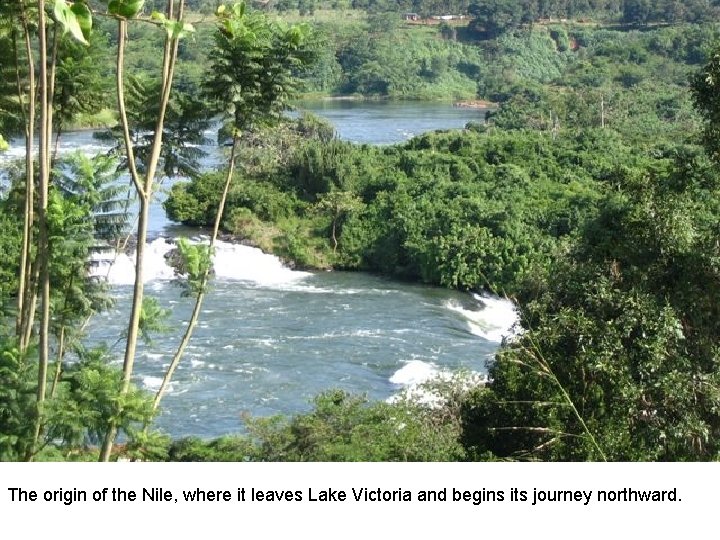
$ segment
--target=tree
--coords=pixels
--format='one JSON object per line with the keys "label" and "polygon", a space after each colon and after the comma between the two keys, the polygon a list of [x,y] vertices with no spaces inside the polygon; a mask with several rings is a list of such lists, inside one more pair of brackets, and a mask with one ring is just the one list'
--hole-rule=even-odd
{"label": "tree", "polygon": [[[108,5],[108,10],[117,20],[117,38],[116,81],[118,108],[129,171],[139,202],[139,213],[137,225],[137,245],[135,257],[135,278],[131,311],[128,326],[123,366],[123,382],[120,394],[121,400],[129,391],[134,364],[144,298],[143,268],[150,204],[154,188],[163,142],[165,115],[169,104],[177,60],[179,40],[195,29],[184,21],[184,0],[168,0],[165,14],[154,14],[151,19],[166,31],[162,65],[160,98],[151,147],[142,172],[138,171],[126,107],[124,63],[128,21],[137,18],[143,8],[144,0],[119,0]],[[112,420],[107,427],[100,455],[100,461],[108,461],[117,433],[117,424]]]}
{"label": "tree", "polygon": [[316,46],[308,27],[304,25],[289,26],[272,22],[263,13],[247,12],[244,4],[236,4],[230,8],[222,6],[218,9],[219,21],[212,58],[211,72],[206,88],[208,96],[226,116],[232,141],[226,176],[208,247],[184,244],[181,248],[185,267],[190,269],[190,293],[195,295],[195,304],[186,330],[156,396],[154,406],[157,408],[190,339],[198,318],[206,291],[211,268],[210,259],[219,231],[229,190],[232,182],[240,137],[242,133],[264,125],[272,125],[279,121],[296,86],[295,73],[311,64],[316,57]]}
{"label": "tree", "polygon": [[[53,438],[52,423],[48,420],[58,380],[56,376],[48,397],[48,368],[52,332],[59,329],[59,360],[65,347],[64,338],[70,304],[75,311],[87,302],[83,295],[92,288],[83,276],[91,238],[88,228],[91,206],[74,200],[56,188],[51,139],[56,117],[62,123],[74,112],[82,111],[88,101],[98,96],[91,91],[93,84],[87,84],[83,96],[71,75],[72,70],[78,70],[77,79],[87,83],[92,80],[85,77],[88,66],[73,62],[84,57],[83,52],[74,42],[87,45],[92,28],[92,11],[85,1],[39,0],[31,4],[21,1],[0,13],[0,24],[11,29],[15,69],[16,99],[18,115],[25,123],[26,152],[24,178],[15,184],[23,186],[25,193],[15,210],[25,215],[17,291],[16,335],[18,342],[17,358],[26,359],[34,328],[37,290],[40,292],[39,342],[37,347],[38,361],[36,370],[24,370],[36,376],[34,412],[31,416],[34,426],[34,437],[25,447],[25,459],[32,459],[39,449],[41,439]],[[33,141],[39,128],[39,150],[36,158]],[[24,39],[24,57],[18,45],[21,32]],[[126,2],[117,2],[114,7],[127,10]]]}
{"label": "tree", "polygon": [[499,35],[520,25],[523,20],[523,12],[520,0],[512,0],[508,1],[500,0],[483,0],[470,4],[467,12],[475,18],[469,24],[470,29],[476,32],[484,32],[490,39],[498,37]]}
{"label": "tree", "polygon": [[[209,142],[204,134],[211,124],[210,113],[206,103],[199,96],[199,90],[194,84],[173,92],[166,108],[163,129],[163,142],[160,155],[158,170],[163,177],[169,178],[178,176],[193,177],[199,174],[199,161],[206,154],[200,147]],[[130,133],[138,172],[144,173],[152,151],[154,136],[161,98],[162,89],[160,84],[142,76],[130,76],[126,84],[128,121],[130,128]],[[128,164],[124,156],[124,144],[122,126],[116,126],[110,130],[100,135],[101,139],[113,141],[116,145],[113,151],[121,156],[120,168],[126,169]]]}
{"label": "tree", "polygon": [[720,86],[720,52],[715,51],[706,65],[694,78],[692,82],[692,92],[696,108],[703,117],[703,143],[708,154],[713,161],[720,164],[720,94],[717,90]]}
{"label": "tree", "polygon": [[[15,55],[17,94],[17,101],[21,106],[21,111],[24,122],[25,150],[25,189],[22,246],[19,270],[19,280],[17,293],[16,332],[19,339],[19,349],[22,354],[29,344],[35,310],[35,289],[37,280],[30,277],[35,274],[37,266],[30,255],[33,243],[35,207],[35,172],[34,139],[36,135],[36,98],[37,92],[35,72],[35,63],[30,24],[30,13],[25,2],[21,0],[15,9],[4,14],[8,21],[19,20],[23,38],[25,61],[25,73],[20,69],[22,56],[17,45],[13,47]],[[23,75],[27,77],[26,84]]]}
{"label": "tree", "polygon": [[361,200],[355,195],[350,192],[344,191],[331,191],[320,196],[316,206],[319,211],[330,216],[331,222],[331,237],[333,244],[333,253],[337,253],[338,241],[338,230],[341,223],[341,219],[352,212],[362,209],[363,205]]}
{"label": "tree", "polygon": [[[69,38],[87,46],[93,24],[93,12],[102,12],[117,22],[116,86],[118,97],[118,106],[130,175],[140,200],[136,257],[136,279],[128,328],[120,396],[112,402],[118,405],[116,413],[107,416],[108,424],[101,453],[101,460],[108,460],[120,420],[123,416],[123,403],[129,394],[143,302],[142,271],[149,205],[161,154],[165,114],[168,107],[178,50],[178,40],[194,29],[183,21],[184,0],[168,0],[165,14],[155,13],[149,17],[141,17],[145,0],[116,0],[100,3],[101,7],[94,10],[86,0],[38,0],[31,11],[22,0],[10,15],[20,22],[25,36],[28,85],[23,85],[19,68],[17,72],[18,103],[23,104],[26,94],[29,100],[25,113],[27,129],[25,222],[18,302],[17,329],[22,354],[29,344],[34,320],[36,288],[40,291],[40,309],[35,430],[35,442],[40,439],[43,422],[43,410],[47,392],[50,323],[52,309],[51,278],[53,265],[62,266],[58,260],[52,260],[51,231],[51,218],[78,226],[77,233],[82,237],[78,208],[51,188],[52,168],[51,136],[55,114],[62,121],[73,111],[82,111],[86,99],[92,101],[91,85],[77,86],[75,82],[95,80],[87,73],[89,67],[74,62],[76,47],[63,41]],[[150,150],[140,172],[135,161],[125,101],[124,61],[128,22],[139,18],[163,30],[165,35],[159,103]],[[37,193],[38,204],[34,204],[34,170],[33,141],[35,116],[39,117],[39,140]],[[35,258],[31,259],[35,209],[37,205],[38,238]],[[37,25],[37,44],[33,46],[31,28]],[[35,113],[34,96],[39,95],[39,114]],[[36,444],[28,448],[27,458],[32,458]],[[33,76],[38,71],[37,93]],[[37,49],[37,65],[33,60]],[[16,65],[19,58],[15,47]],[[71,52],[66,56],[64,47]]]}
{"label": "tree", "polygon": [[55,338],[56,362],[51,390],[53,396],[64,368],[65,351],[82,349],[81,340],[88,321],[93,315],[112,306],[112,302],[107,293],[107,284],[88,274],[88,261],[93,253],[107,249],[125,235],[128,227],[128,216],[126,208],[128,186],[118,183],[117,161],[110,157],[99,155],[91,159],[79,152],[63,158],[56,164],[51,192],[50,217],[51,279],[53,293],[52,304],[53,319],[51,329]]}
{"label": "tree", "polygon": [[623,22],[630,24],[634,24],[638,25],[645,24],[651,20],[653,12],[653,2],[650,0],[624,0],[622,8],[622,12]]}
{"label": "tree", "polygon": [[87,46],[75,40],[63,39],[58,45],[55,81],[55,91],[53,96],[55,144],[55,155],[61,135],[68,124],[73,122],[79,115],[95,113],[112,104],[108,97],[112,92],[110,80],[98,66],[104,65],[111,60],[109,55],[110,47],[106,36],[95,31]]}
{"label": "tree", "polygon": [[565,256],[560,254],[541,286],[523,296],[523,334],[508,343],[500,352],[489,370],[492,383],[467,406],[466,442],[476,456],[560,460],[717,460],[720,428],[720,378],[716,343],[720,330],[714,308],[720,293],[720,275],[714,263],[720,253],[716,240],[718,217],[718,174],[704,158],[691,150],[680,153],[672,171],[621,173],[615,177],[616,189],[602,199],[597,217],[588,222]]}

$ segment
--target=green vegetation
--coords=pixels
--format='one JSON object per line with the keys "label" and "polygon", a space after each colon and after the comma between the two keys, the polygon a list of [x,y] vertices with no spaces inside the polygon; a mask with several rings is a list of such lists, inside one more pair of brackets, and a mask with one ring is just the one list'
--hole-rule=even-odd
{"label": "green vegetation", "polygon": [[[322,258],[338,268],[369,270],[401,278],[473,290],[487,289],[512,295],[521,306],[524,333],[502,347],[490,369],[491,383],[462,399],[459,436],[468,459],[623,460],[715,460],[718,419],[716,327],[718,190],[716,167],[698,146],[702,114],[706,119],[703,141],[710,157],[717,155],[716,70],[714,59],[698,74],[718,36],[713,25],[668,26],[649,30],[597,29],[556,23],[522,31],[502,31],[482,49],[498,61],[477,73],[480,94],[501,103],[485,124],[459,132],[427,134],[397,147],[376,148],[339,142],[301,141],[287,157],[264,170],[245,172],[237,193],[230,193],[230,214],[243,217],[225,225],[234,233],[253,239],[261,231],[274,231],[276,244],[285,238],[279,223],[290,220],[294,230],[310,231],[301,253],[318,251],[309,239],[323,237]],[[185,211],[216,205],[209,177],[201,177],[174,188],[168,207],[171,216],[183,219],[174,202],[182,200]],[[688,85],[694,79],[694,101]]]}
{"label": "green vegetation", "polygon": [[173,443],[168,449],[167,458],[172,461],[456,461],[463,458],[464,450],[459,441],[459,418],[449,419],[448,411],[428,409],[409,403],[396,404],[370,403],[364,398],[349,395],[340,391],[330,391],[315,397],[313,412],[295,416],[291,419],[280,417],[245,419],[249,435],[221,438],[208,442],[196,438],[182,439]]}
{"label": "green vegetation", "polygon": [[[515,295],[522,283],[545,271],[553,251],[595,211],[595,203],[613,184],[619,159],[627,170],[641,170],[666,163],[664,158],[635,152],[614,132],[596,129],[580,134],[573,132],[554,138],[542,133],[500,131],[439,133],[421,136],[400,147],[381,148],[353,145],[349,143],[305,141],[289,159],[266,173],[247,175],[228,196],[229,231],[256,241],[256,232],[275,227],[279,232],[276,243],[304,241],[307,253],[317,250],[317,243],[301,237],[283,234],[283,230],[312,231],[324,239],[321,258],[340,268],[369,270],[401,278],[465,289],[489,289]],[[175,184],[166,205],[171,218],[195,224],[207,224],[206,218],[214,214],[219,195],[216,176],[204,174],[188,184]],[[314,256],[303,255],[303,262]]]}
{"label": "green vegetation", "polygon": [[[477,459],[486,455],[552,460],[717,460],[718,399],[717,322],[714,305],[719,291],[717,268],[718,178],[716,168],[694,150],[678,154],[676,165],[668,171],[643,173],[625,172],[616,178],[616,187],[599,202],[597,216],[586,222],[576,240],[552,263],[552,273],[538,282],[522,304],[525,333],[500,351],[491,369],[492,385],[466,402],[469,429],[465,442]],[[519,426],[512,435],[503,430],[508,426]]]}
{"label": "green vegetation", "polygon": [[[94,8],[115,25],[115,71],[108,55],[108,34],[93,35],[93,12],[84,1],[55,0],[51,5],[41,0],[35,3],[20,2],[0,10],[0,40],[4,52],[0,70],[15,85],[3,85],[1,103],[14,115],[15,123],[3,123],[2,129],[26,137],[25,167],[7,176],[8,190],[1,198],[2,214],[11,218],[2,234],[3,260],[0,304],[4,321],[0,342],[4,385],[0,400],[0,459],[41,459],[47,446],[72,453],[79,445],[101,444],[99,460],[107,461],[120,431],[134,444],[154,445],[159,437],[148,430],[163,391],[152,401],[131,384],[138,337],[149,340],[152,333],[163,330],[167,310],[144,293],[142,273],[150,201],[159,177],[194,173],[199,153],[192,145],[201,142],[208,115],[218,111],[193,98],[192,84],[180,93],[172,94],[176,63],[182,55],[179,41],[195,30],[182,16],[184,1],[166,3],[167,12],[143,16],[143,1],[122,0]],[[233,134],[279,117],[294,89],[293,70],[312,60],[312,35],[306,27],[274,23],[240,4],[218,11],[215,57],[228,62],[224,69],[215,64],[212,89],[224,98],[218,108],[228,107],[233,117]],[[83,332],[90,318],[110,305],[105,284],[88,274],[90,254],[126,244],[128,209],[134,195],[140,205],[136,231],[136,276],[127,333],[117,341],[125,341],[122,371],[112,367],[110,353],[103,347],[88,350]],[[53,142],[79,114],[97,114],[108,106],[108,89],[115,84],[120,162],[107,156],[59,158]],[[130,29],[141,23],[155,30],[162,44],[159,79],[125,76],[126,46]],[[198,311],[208,277],[209,251],[186,246],[180,253],[189,276],[188,291],[198,296]],[[168,382],[189,338],[189,331],[167,373],[163,386]],[[117,180],[122,170],[131,178],[132,196]],[[40,135],[38,153],[33,153],[36,133]],[[113,75],[94,66],[99,63]]]}
{"label": "green vegetation", "polygon": [[[220,8],[212,1],[186,2],[195,12],[181,19],[182,9],[148,15],[158,2],[121,1],[102,6],[99,23],[83,1],[39,1],[0,6],[0,151],[9,137],[26,135],[30,153],[22,165],[7,167],[0,203],[0,407],[0,460],[109,458],[117,433],[124,432],[132,458],[184,460],[449,460],[478,459],[611,460],[707,460],[720,458],[718,334],[720,186],[718,175],[718,77],[716,1],[583,1],[349,2],[330,5],[303,0],[275,5],[296,20],[328,6],[339,9],[310,26],[291,25],[238,5]],[[247,434],[209,442],[191,439],[172,442],[151,430],[153,414],[190,338],[209,281],[212,246],[221,228],[303,267],[360,270],[458,289],[508,294],[519,304],[522,332],[502,345],[490,367],[490,383],[467,390],[436,382],[444,403],[431,408],[411,401],[375,403],[334,390],[317,396],[310,412],[289,418],[246,418]],[[179,242],[180,270],[187,275],[184,292],[196,300],[195,311],[154,402],[131,384],[137,341],[165,328],[166,308],[144,293],[141,275],[150,201],[161,177],[189,177],[174,185],[165,208],[173,221],[214,228],[209,248]],[[429,133],[397,146],[373,147],[336,140],[330,125],[309,115],[290,121],[282,115],[297,90],[318,94],[355,94],[374,98],[485,99],[497,104],[484,122],[457,131]],[[133,197],[139,201],[137,273],[121,371],[113,367],[105,347],[87,348],[83,332],[88,320],[112,304],[106,287],[86,272],[90,254],[126,243],[128,206]],[[120,121],[108,135],[118,142],[113,157],[56,156],[51,141],[72,126]],[[225,114],[223,135],[233,148],[224,171],[200,171],[198,146],[213,114]],[[472,15],[468,21],[429,25],[404,23],[399,13]],[[121,172],[131,177],[131,195],[117,182]]]}
{"label": "green vegetation", "polygon": [[385,15],[392,18],[389,25],[385,16],[369,17],[367,23],[353,26],[319,25],[320,31],[325,34],[328,45],[316,68],[305,80],[306,91],[311,93],[356,94],[371,97],[387,97],[397,99],[442,99],[449,100],[475,97],[477,89],[477,77],[484,59],[477,48],[451,39],[445,39],[434,27],[424,28],[400,26],[399,16]]}

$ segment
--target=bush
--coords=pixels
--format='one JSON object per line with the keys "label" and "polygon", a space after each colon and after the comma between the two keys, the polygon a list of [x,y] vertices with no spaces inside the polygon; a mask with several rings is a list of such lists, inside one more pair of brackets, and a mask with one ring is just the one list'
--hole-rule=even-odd
{"label": "bush", "polygon": [[338,389],[319,394],[314,400],[314,408],[310,413],[297,415],[289,419],[281,417],[259,418],[246,418],[247,435],[221,438],[210,441],[190,438],[174,442],[169,449],[168,459],[172,461],[454,461],[463,458],[464,452],[459,443],[459,427],[451,422],[438,422],[436,413],[409,403],[390,404],[382,402],[370,402],[364,397],[350,395]]}

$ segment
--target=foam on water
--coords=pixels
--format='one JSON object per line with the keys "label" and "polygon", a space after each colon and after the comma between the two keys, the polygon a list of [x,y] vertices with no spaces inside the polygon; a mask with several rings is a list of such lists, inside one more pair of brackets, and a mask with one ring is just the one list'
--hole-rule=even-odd
{"label": "foam on water", "polygon": [[[380,295],[394,294],[398,291],[388,289],[370,288],[361,289],[351,288],[324,287],[308,284],[296,279],[292,281],[268,283],[264,286],[271,286],[273,289],[285,292],[299,292],[309,294],[320,294],[341,296],[352,295],[369,295],[367,294]],[[300,275],[300,277],[305,277],[313,274],[305,272],[292,271],[294,275]]]}
{"label": "foam on water", "polygon": [[508,338],[518,333],[518,315],[515,304],[510,300],[488,295],[472,294],[476,304],[468,306],[456,300],[446,300],[443,305],[451,311],[459,314],[464,318],[470,332],[489,341],[500,343],[504,338]]}
{"label": "foam on water", "polygon": [[394,384],[405,386],[417,385],[428,381],[436,376],[439,372],[437,367],[430,363],[419,360],[410,360],[390,377],[389,381]]}
{"label": "foam on water", "polygon": [[[213,262],[216,279],[247,281],[263,286],[272,286],[295,282],[311,274],[294,271],[283,265],[279,258],[263,253],[260,249],[247,246],[231,244],[226,242],[216,242]],[[106,279],[113,285],[130,285],[134,283],[135,275],[135,255],[119,254],[111,252],[94,254],[91,258],[92,264],[91,275]],[[168,263],[166,255],[176,246],[173,242],[161,237],[147,244],[143,270],[143,278],[145,282],[171,280],[176,278],[175,271]]]}
{"label": "foam on water", "polygon": [[[390,403],[399,402],[410,402],[434,408],[443,406],[446,398],[439,389],[439,385],[448,386],[455,391],[466,392],[473,388],[486,383],[487,379],[486,375],[475,371],[463,372],[454,372],[450,370],[438,368],[435,364],[419,360],[412,360],[407,362],[390,377],[389,381],[393,384],[399,385],[403,387],[400,391],[386,400]],[[433,382],[439,383],[433,387]]]}
{"label": "foam on water", "polygon": [[[135,277],[135,256],[122,253],[106,252],[108,253],[96,253],[91,256],[92,265],[90,273],[94,276],[106,279],[110,283],[116,285],[133,285]],[[144,282],[159,280],[170,280],[175,278],[175,272],[167,263],[165,256],[173,249],[174,245],[163,238],[158,238],[146,246],[143,270],[143,278]]]}
{"label": "foam on water", "polygon": [[[93,139],[91,132],[77,132],[66,134],[60,138],[58,149],[58,154],[63,155],[75,151],[81,151],[83,154],[91,156],[108,151],[110,147],[101,141]],[[21,138],[16,138],[9,141],[9,146],[8,150],[4,152],[0,152],[0,165],[24,159],[26,151],[25,141]],[[37,153],[39,146],[39,139],[35,138],[33,150]],[[51,149],[55,147],[55,140],[53,137]],[[81,139],[80,143],[77,139]]]}
{"label": "foam on water", "polygon": [[294,282],[310,275],[309,273],[294,271],[284,265],[278,257],[264,253],[262,250],[253,247],[222,242],[217,242],[213,261],[215,274],[218,278],[231,280],[248,281],[267,286]]}
{"label": "foam on water", "polygon": [[160,388],[163,379],[162,377],[148,376],[143,376],[142,379],[142,383],[145,388],[149,390],[156,391]]}
{"label": "foam on water", "polygon": [[[163,378],[155,376],[144,376],[140,378],[142,384],[145,389],[151,392],[157,392],[160,388],[162,384]],[[173,394],[178,395],[187,392],[187,389],[177,390],[177,381],[170,381],[165,390],[165,394]]]}

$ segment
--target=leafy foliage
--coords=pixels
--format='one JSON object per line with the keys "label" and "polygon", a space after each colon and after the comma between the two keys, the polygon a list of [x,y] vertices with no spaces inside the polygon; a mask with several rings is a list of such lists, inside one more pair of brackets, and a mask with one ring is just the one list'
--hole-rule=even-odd
{"label": "leafy foliage", "polygon": [[[464,289],[490,289],[513,293],[547,266],[560,240],[572,234],[594,210],[593,204],[608,186],[616,172],[616,159],[621,159],[629,168],[641,168],[654,162],[652,157],[631,153],[617,134],[595,130],[556,139],[543,134],[490,132],[482,134],[469,131],[421,136],[402,147],[378,148],[360,147],[338,141],[330,144],[311,142],[300,144],[285,166],[259,174],[231,192],[228,202],[229,208],[246,207],[259,219],[279,225],[286,219],[294,219],[295,229],[307,227],[326,238],[327,255],[338,267],[368,269],[391,275]],[[174,188],[166,207],[174,210],[170,217],[197,219],[210,212],[219,194],[210,177]],[[334,223],[336,244],[331,240]]]}
{"label": "leafy foliage", "polygon": [[172,310],[162,307],[155,297],[144,297],[140,315],[139,331],[141,337],[146,344],[152,344],[152,338],[154,333],[166,333],[171,329],[166,323]]}
{"label": "leafy foliage", "polygon": [[413,405],[403,404],[368,403],[367,399],[336,390],[321,394],[314,399],[314,409],[310,413],[298,415],[289,420],[278,417],[263,419],[246,418],[248,433],[246,437],[224,437],[207,443],[194,438],[177,441],[171,445],[168,456],[172,461],[444,461],[462,459],[463,452],[451,423],[435,423],[433,412]]}
{"label": "leafy foliage", "polygon": [[[719,294],[717,231],[717,173],[700,158],[685,154],[674,171],[657,175],[623,175],[618,192],[610,193],[602,200],[598,216],[587,223],[573,248],[553,266],[552,275],[563,275],[563,280],[547,278],[523,308],[525,333],[501,351],[491,369],[491,388],[468,405],[468,444],[477,455],[550,459],[677,460],[715,459],[717,455],[718,404],[717,321],[713,299]],[[586,422],[588,432],[579,423],[579,416]]]}
{"label": "leafy foliage", "polygon": [[[109,420],[114,418],[122,430],[132,438],[137,428],[150,420],[153,414],[151,403],[146,394],[134,388],[122,399],[118,398],[122,382],[121,371],[108,365],[103,349],[89,351],[81,351],[79,360],[68,367],[59,379],[52,395],[44,402],[43,409],[44,439],[38,451],[42,454],[52,447],[62,452],[52,459],[68,459],[81,447],[92,444],[97,444]],[[36,414],[37,363],[31,361],[29,353],[22,354],[10,339],[0,338],[0,375],[4,383],[0,386],[0,461],[15,461],[25,459],[31,448],[34,432],[33,423],[27,420]]]}
{"label": "leafy foliage", "polygon": [[[200,161],[205,155],[205,151],[200,148],[209,142],[205,134],[211,123],[210,113],[205,102],[197,96],[198,90],[193,84],[179,85],[182,89],[174,92],[166,110],[159,169],[164,177],[171,178],[179,176],[188,177],[199,174]],[[128,81],[127,95],[130,129],[138,171],[145,172],[144,168],[152,151],[152,144],[156,128],[156,120],[159,107],[161,89],[158,83],[149,81],[143,77],[131,77]],[[114,152],[121,156],[120,168],[125,168],[121,127],[117,126],[109,131],[97,135],[102,139],[115,141]]]}
{"label": "leafy foliage", "polygon": [[215,36],[215,46],[210,57],[212,64],[211,74],[205,85],[207,96],[231,118],[234,129],[241,132],[260,126],[276,123],[288,105],[288,100],[295,91],[295,70],[301,69],[312,62],[318,44],[313,42],[313,35],[307,25],[287,25],[281,22],[273,23],[257,12],[246,12],[244,4],[236,4],[230,8],[218,10],[221,20]]}
{"label": "leafy foliage", "polygon": [[21,354],[18,348],[9,340],[5,337],[0,337],[0,379],[4,382],[0,387],[0,461],[9,461],[23,459],[32,441],[33,431],[32,423],[26,420],[35,414],[35,379],[31,363],[27,357]]}
{"label": "leafy foliage", "polygon": [[177,242],[177,247],[179,256],[179,260],[175,268],[176,272],[185,278],[182,282],[184,289],[183,295],[187,296],[196,295],[207,288],[207,276],[212,266],[211,252],[209,246],[197,243],[192,245],[186,238],[179,238]]}

